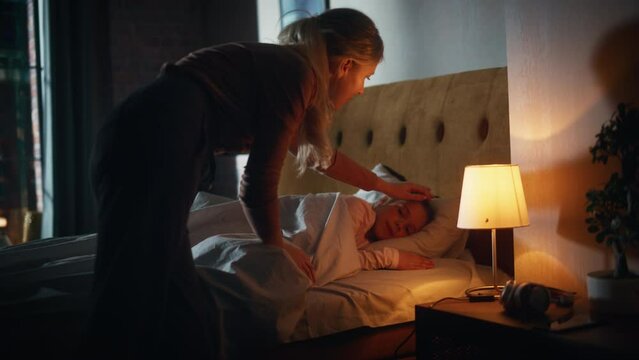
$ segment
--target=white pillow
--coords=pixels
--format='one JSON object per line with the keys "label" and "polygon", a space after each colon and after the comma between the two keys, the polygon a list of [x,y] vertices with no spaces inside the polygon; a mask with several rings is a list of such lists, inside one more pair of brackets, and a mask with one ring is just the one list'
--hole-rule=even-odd
{"label": "white pillow", "polygon": [[190,209],[191,212],[207,207],[232,201],[236,199],[233,199],[206,192],[200,190],[196,195]]}
{"label": "white pillow", "polygon": [[[382,179],[388,182],[400,182],[405,181],[405,178],[387,166],[380,163],[373,167],[372,172]],[[387,199],[389,197],[381,192],[375,191],[368,191],[360,189],[354,195],[372,204],[376,204],[378,202],[383,199]]]}
{"label": "white pillow", "polygon": [[[456,228],[460,198],[451,198],[445,199],[437,198],[430,201],[435,214],[434,219],[420,231],[407,237],[382,240],[371,243],[367,249],[380,249],[384,247],[390,247],[419,254],[426,257],[435,258],[445,257],[456,258],[463,254],[468,236],[468,230]],[[383,164],[378,164],[371,170],[381,178],[390,182],[402,182],[405,178]],[[388,197],[384,194],[376,191],[358,190],[355,195],[373,204]]]}

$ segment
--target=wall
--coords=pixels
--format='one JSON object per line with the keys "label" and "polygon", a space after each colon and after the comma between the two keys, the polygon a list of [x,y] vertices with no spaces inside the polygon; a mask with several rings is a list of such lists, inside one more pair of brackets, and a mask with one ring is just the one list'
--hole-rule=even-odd
{"label": "wall", "polygon": [[[376,24],[385,43],[385,59],[378,67],[376,73],[367,84],[368,86],[398,81],[428,77],[463,71],[502,66],[506,66],[506,55],[503,8],[503,0],[484,0],[480,1],[466,0],[330,0],[330,8],[346,7],[360,10],[369,16]],[[263,42],[275,42],[279,31],[279,0],[258,0],[259,39]]]}
{"label": "wall", "polygon": [[277,37],[281,28],[280,21],[280,7],[279,0],[256,0],[257,4],[258,35],[258,39],[260,42],[271,43],[277,43]]}
{"label": "wall", "polygon": [[434,76],[463,71],[502,66],[506,66],[506,47],[504,25],[503,0],[396,0],[392,1],[382,0],[330,0],[330,8],[347,7],[358,9],[370,16],[377,25],[385,44],[385,58],[368,84],[372,85]]}
{"label": "wall", "polygon": [[[520,164],[527,198],[531,225],[515,231],[515,272],[520,280],[537,281],[585,293],[585,280],[587,272],[613,267],[608,248],[595,242],[593,235],[587,233],[585,223],[585,191],[600,185],[608,179],[612,167],[591,164],[588,148],[594,144],[594,136],[603,122],[609,119],[617,102],[621,100],[637,102],[639,58],[639,2],[632,0],[601,1],[595,0],[547,0],[529,1],[507,0],[505,8],[509,81],[510,124],[512,161]],[[637,252],[633,252],[630,267],[638,270]]]}

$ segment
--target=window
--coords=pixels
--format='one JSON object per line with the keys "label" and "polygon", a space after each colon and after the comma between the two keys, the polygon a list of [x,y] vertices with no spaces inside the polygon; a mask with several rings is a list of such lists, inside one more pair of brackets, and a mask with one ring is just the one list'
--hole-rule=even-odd
{"label": "window", "polygon": [[316,15],[323,12],[329,8],[329,0],[257,0],[259,42],[276,43],[278,34],[283,27],[293,21],[311,15]]}
{"label": "window", "polygon": [[39,87],[40,69],[38,56],[36,0],[0,0],[0,198],[0,231],[3,239],[7,239],[0,246],[20,243],[40,235],[40,216],[43,206],[41,146],[41,127]]}
{"label": "window", "polygon": [[290,23],[303,18],[319,14],[325,11],[328,7],[328,1],[318,0],[280,0],[280,13],[282,21],[282,27],[284,27]]}

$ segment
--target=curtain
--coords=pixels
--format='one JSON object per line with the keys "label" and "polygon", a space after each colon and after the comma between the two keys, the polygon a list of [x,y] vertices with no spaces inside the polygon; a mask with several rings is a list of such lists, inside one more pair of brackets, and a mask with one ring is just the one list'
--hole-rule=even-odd
{"label": "curtain", "polygon": [[50,118],[45,118],[44,130],[50,130],[45,136],[45,163],[44,181],[45,185],[45,218],[50,219],[51,236],[63,236],[95,232],[96,222],[96,212],[89,179],[89,161],[95,133],[112,106],[111,78],[109,48],[109,23],[108,0],[85,1],[53,0],[48,2],[48,29],[51,103]]}

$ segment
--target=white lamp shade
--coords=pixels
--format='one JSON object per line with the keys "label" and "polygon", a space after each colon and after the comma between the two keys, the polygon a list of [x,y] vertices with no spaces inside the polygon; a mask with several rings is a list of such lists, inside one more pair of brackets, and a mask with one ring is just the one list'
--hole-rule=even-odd
{"label": "white lamp shade", "polygon": [[529,221],[526,203],[518,165],[506,164],[495,164],[491,165],[477,165],[465,166],[457,227],[464,229],[491,229],[521,227],[529,225]]}

